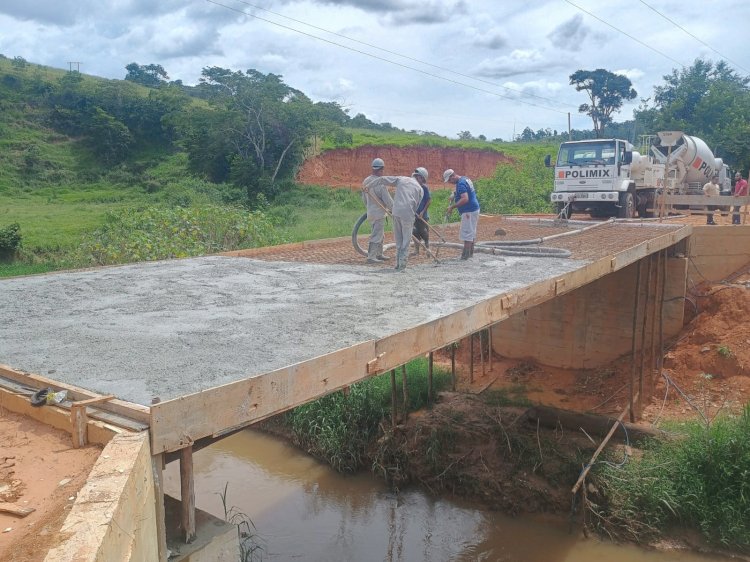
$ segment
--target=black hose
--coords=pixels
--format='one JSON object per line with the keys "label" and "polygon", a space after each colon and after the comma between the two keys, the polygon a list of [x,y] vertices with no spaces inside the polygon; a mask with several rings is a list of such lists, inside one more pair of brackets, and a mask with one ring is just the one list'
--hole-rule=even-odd
{"label": "black hose", "polygon": [[367,213],[363,213],[358,219],[355,223],[352,232],[352,243],[354,248],[356,252],[364,256],[368,255],[367,251],[361,248],[359,244],[358,237],[358,233],[360,228],[367,218]]}

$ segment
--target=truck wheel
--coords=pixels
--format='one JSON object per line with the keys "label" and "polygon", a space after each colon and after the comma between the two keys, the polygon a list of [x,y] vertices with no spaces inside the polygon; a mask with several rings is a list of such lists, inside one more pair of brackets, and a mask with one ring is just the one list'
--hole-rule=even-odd
{"label": "truck wheel", "polygon": [[635,208],[635,202],[634,198],[633,193],[627,192],[623,194],[620,202],[620,206],[618,210],[618,218],[634,218],[636,209]]}
{"label": "truck wheel", "polygon": [[556,203],[555,208],[556,214],[561,218],[567,220],[571,218],[572,212],[572,205],[563,203]]}

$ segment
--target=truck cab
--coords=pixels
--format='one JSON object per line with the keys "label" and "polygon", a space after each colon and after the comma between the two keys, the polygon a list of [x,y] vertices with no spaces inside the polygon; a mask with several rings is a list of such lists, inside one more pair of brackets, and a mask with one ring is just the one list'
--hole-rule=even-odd
{"label": "truck cab", "polygon": [[589,140],[565,142],[561,144],[554,167],[555,172],[554,188],[551,198],[557,212],[565,218],[569,218],[572,212],[587,212],[594,217],[618,216],[626,218],[634,217],[636,210],[635,182],[631,178],[631,165],[633,161],[633,146],[626,141],[618,139],[593,139]]}

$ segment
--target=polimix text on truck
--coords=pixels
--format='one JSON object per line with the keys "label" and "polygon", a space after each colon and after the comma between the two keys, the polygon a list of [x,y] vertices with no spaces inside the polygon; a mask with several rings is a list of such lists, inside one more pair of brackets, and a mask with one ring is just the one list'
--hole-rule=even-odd
{"label": "polimix text on truck", "polygon": [[[722,190],[728,189],[730,180],[728,168],[721,159],[716,158],[708,147],[701,139],[678,132],[667,132],[659,135],[671,135],[677,142],[668,158],[668,151],[665,147],[651,146],[647,157],[632,149],[633,145],[627,141],[619,139],[599,139],[565,142],[561,144],[554,167],[555,171],[554,188],[551,198],[558,214],[568,219],[573,212],[586,212],[595,217],[617,216],[623,218],[652,216],[657,192],[663,187],[666,167],[668,192],[687,194],[701,193],[702,185],[718,174]],[[548,157],[547,164],[551,165]]]}

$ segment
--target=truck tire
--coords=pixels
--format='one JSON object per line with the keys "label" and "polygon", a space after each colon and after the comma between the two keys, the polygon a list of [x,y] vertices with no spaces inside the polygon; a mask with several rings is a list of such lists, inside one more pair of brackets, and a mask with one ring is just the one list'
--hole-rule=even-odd
{"label": "truck tire", "polygon": [[635,200],[634,196],[632,192],[627,192],[622,195],[620,202],[620,206],[618,209],[618,218],[634,218],[636,213],[635,204]]}
{"label": "truck tire", "polygon": [[561,218],[567,220],[571,218],[572,212],[572,205],[563,203],[555,203],[555,211],[557,215]]}

